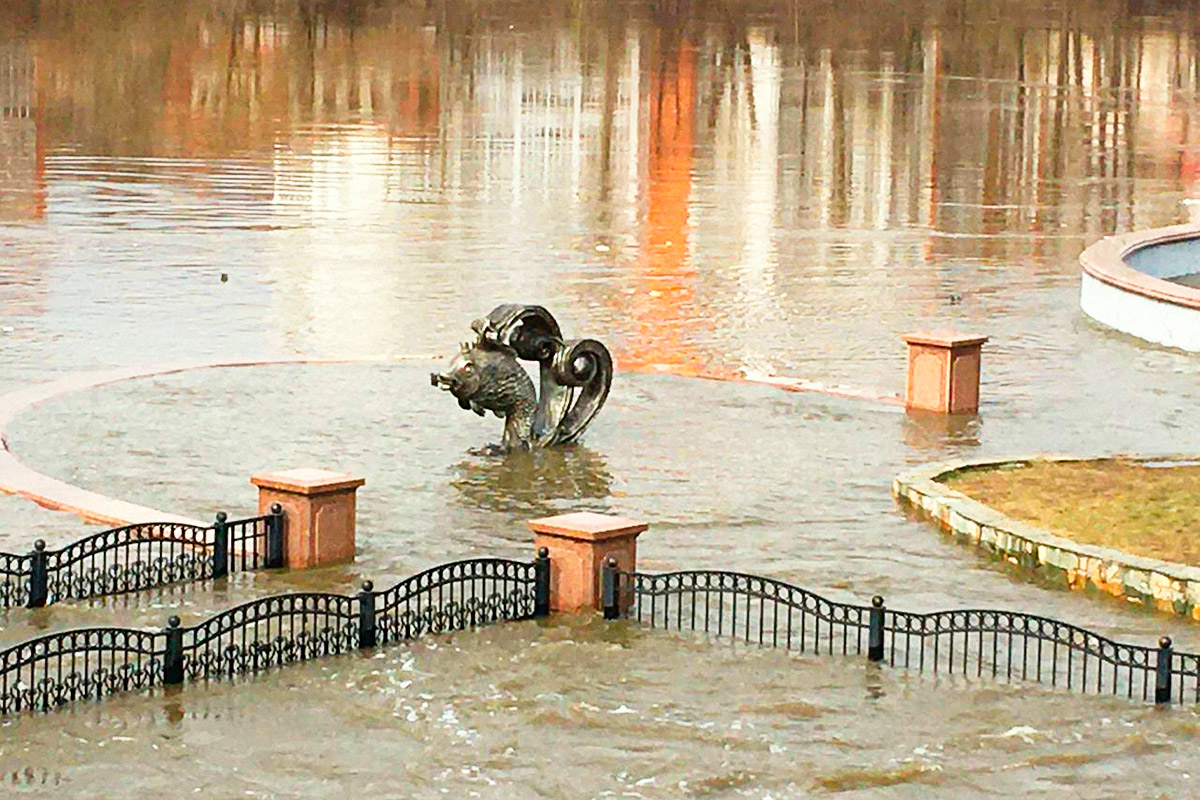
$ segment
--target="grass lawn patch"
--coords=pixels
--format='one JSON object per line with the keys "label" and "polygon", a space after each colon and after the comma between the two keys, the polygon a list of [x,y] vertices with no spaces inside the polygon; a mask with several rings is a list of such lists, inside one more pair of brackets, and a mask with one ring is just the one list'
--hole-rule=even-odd
{"label": "grass lawn patch", "polygon": [[1074,541],[1112,548],[1133,554],[1200,566],[1200,465],[1150,466],[1121,458],[1071,462],[1033,461],[1012,465],[962,470],[941,479],[946,485],[1010,517],[1032,524]]}

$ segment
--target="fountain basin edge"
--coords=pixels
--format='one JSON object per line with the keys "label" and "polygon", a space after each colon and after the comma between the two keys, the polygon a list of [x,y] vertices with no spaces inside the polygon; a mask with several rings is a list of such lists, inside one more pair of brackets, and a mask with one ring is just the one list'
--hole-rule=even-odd
{"label": "fountain basin edge", "polygon": [[1109,327],[1150,342],[1191,352],[1200,352],[1200,289],[1165,280],[1133,266],[1129,261],[1160,247],[1195,241],[1200,246],[1200,224],[1185,224],[1133,232],[1104,238],[1085,249],[1079,257],[1082,272],[1080,296],[1080,308],[1089,317]]}

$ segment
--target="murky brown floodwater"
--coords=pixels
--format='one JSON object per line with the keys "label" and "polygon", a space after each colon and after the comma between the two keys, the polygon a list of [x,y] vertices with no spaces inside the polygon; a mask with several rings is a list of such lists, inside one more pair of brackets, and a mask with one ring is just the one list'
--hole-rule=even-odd
{"label": "murky brown floodwater", "polygon": [[[522,518],[571,508],[609,510],[653,521],[642,547],[648,568],[727,566],[777,576],[843,599],[882,593],[898,608],[1001,606],[1052,614],[1143,643],[1167,631],[1186,649],[1200,648],[1196,627],[1106,600],[1040,587],[898,513],[889,495],[890,477],[906,465],[945,457],[1054,451],[1195,451],[1200,359],[1147,346],[1089,323],[1078,311],[1077,252],[1104,233],[1181,221],[1200,166],[1200,23],[1181,3],[894,2],[842,7],[783,2],[191,2],[165,12],[156,2],[9,0],[0,10],[0,380],[8,388],[83,369],[207,357],[354,357],[447,352],[497,302],[542,302],[571,333],[608,341],[624,371],[583,446],[533,460],[480,458],[465,451],[500,433],[428,387],[425,364],[288,366],[191,372],[65,396],[19,419],[9,432],[12,449],[40,469],[91,488],[196,516],[251,510],[250,472],[303,462],[362,471],[360,557],[355,566],[298,575],[257,575],[208,587],[5,616],[0,641],[102,620],[157,626],[174,608],[190,620],[254,594],[298,586],[341,587],[367,575],[380,583],[453,556],[528,553]],[[718,646],[579,619],[507,626],[279,672],[238,686],[193,687],[165,696],[123,698],[0,726],[0,769],[6,792],[75,797],[216,796],[763,797],[1193,796],[1200,715],[1022,687],[966,685],[848,662]],[[888,406],[686,377],[776,374],[890,394],[903,389],[903,331],[949,325],[989,334],[980,418],[950,423],[905,415]],[[1,496],[0,549],[78,536],[77,521]]]}

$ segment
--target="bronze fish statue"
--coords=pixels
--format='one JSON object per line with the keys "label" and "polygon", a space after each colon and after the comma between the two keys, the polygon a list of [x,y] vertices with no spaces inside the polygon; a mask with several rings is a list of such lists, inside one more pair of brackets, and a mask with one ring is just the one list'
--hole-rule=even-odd
{"label": "bronze fish statue", "polygon": [[506,450],[530,448],[533,443],[533,423],[537,405],[537,397],[534,384],[514,355],[504,349],[492,348],[477,344],[465,344],[444,373],[431,373],[431,384],[446,390],[457,398],[460,406],[483,416],[489,411],[505,420],[502,448]]}
{"label": "bronze fish statue", "polygon": [[[478,340],[466,344],[443,373],[431,373],[431,384],[454,394],[460,406],[483,416],[489,411],[506,420],[501,450],[525,449],[571,443],[577,441],[606,400],[613,374],[612,358],[604,344],[591,339],[564,340],[553,316],[541,306],[507,304],[496,307],[489,315],[471,323]],[[539,363],[540,394],[535,388],[519,359]]]}

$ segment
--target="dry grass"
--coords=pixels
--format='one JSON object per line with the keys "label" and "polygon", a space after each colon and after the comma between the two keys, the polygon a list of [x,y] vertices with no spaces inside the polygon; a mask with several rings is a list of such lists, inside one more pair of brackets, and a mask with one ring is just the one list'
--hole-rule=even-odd
{"label": "dry grass", "polygon": [[943,483],[1002,513],[1079,542],[1109,547],[1134,554],[1200,566],[1200,466],[1176,466],[1154,469],[1126,460],[1106,459],[1081,462],[1036,461],[1013,467],[965,470],[946,477]]}

